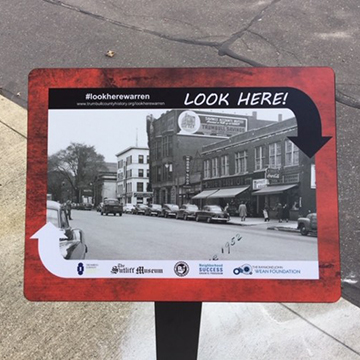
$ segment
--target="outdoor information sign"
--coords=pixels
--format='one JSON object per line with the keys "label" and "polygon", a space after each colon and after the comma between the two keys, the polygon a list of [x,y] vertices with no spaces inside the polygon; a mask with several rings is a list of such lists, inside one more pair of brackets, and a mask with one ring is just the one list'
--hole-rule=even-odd
{"label": "outdoor information sign", "polygon": [[29,74],[29,98],[25,264],[25,295],[29,300],[194,302],[212,301],[333,302],[340,297],[340,280],[334,74],[331,68],[206,68],[150,69],[36,69]]}

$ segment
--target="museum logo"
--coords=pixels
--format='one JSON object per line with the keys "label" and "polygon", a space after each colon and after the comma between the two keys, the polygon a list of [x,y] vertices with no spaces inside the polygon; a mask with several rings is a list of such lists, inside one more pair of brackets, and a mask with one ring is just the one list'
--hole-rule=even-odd
{"label": "museum logo", "polygon": [[184,277],[187,275],[188,275],[190,269],[188,264],[187,263],[183,261],[180,261],[175,264],[174,269],[175,274],[180,277]]}

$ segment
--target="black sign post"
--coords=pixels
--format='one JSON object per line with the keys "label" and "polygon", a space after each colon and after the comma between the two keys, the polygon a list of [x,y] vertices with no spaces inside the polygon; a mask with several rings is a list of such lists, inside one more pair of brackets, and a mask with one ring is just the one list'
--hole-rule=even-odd
{"label": "black sign post", "polygon": [[157,360],[196,360],[198,351],[202,302],[155,302],[156,346]]}

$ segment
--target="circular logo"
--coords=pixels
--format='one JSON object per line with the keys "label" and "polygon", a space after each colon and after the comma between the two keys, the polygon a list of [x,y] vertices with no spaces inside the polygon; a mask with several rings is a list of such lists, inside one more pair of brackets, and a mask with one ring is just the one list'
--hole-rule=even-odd
{"label": "circular logo", "polygon": [[175,274],[180,277],[184,277],[188,274],[190,269],[188,264],[187,263],[183,261],[180,261],[175,264],[174,269]]}
{"label": "circular logo", "polygon": [[252,275],[252,266],[247,264],[246,264],[234,269],[233,272],[236,275],[242,274],[247,275]]}
{"label": "circular logo", "polygon": [[194,112],[192,111],[183,111],[179,116],[178,120],[178,124],[180,128],[180,134],[193,134],[197,132],[200,128],[201,124],[199,116]]}

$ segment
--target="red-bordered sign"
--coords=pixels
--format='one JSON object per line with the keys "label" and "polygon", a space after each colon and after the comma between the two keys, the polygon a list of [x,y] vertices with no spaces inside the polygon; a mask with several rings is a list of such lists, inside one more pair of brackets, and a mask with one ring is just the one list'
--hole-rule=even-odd
{"label": "red-bordered sign", "polygon": [[29,300],[114,301],[228,301],[325,302],[336,301],[340,295],[340,280],[334,79],[333,71],[328,68],[198,68],[194,69],[39,69],[31,72],[29,78],[29,118],[25,258],[25,295]]}

